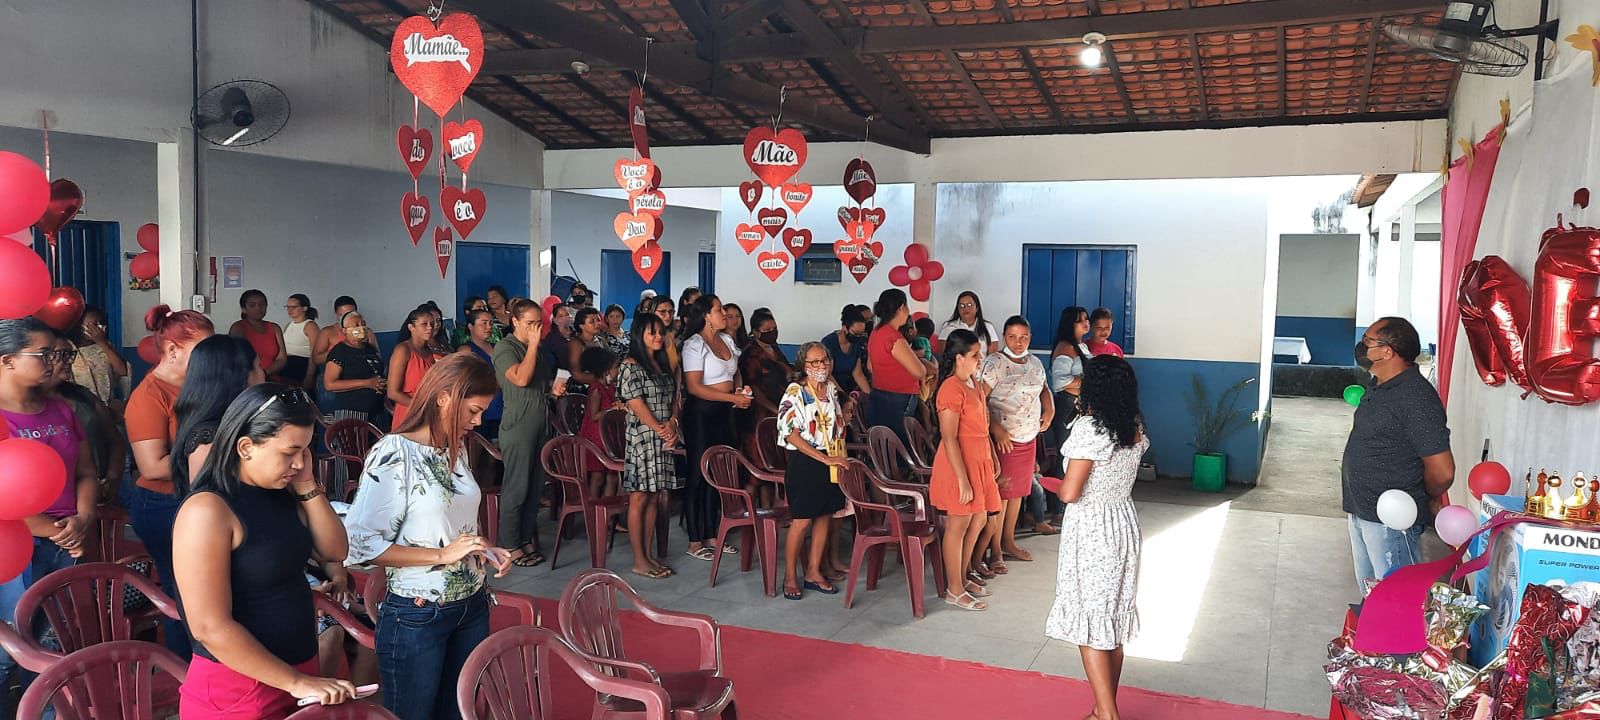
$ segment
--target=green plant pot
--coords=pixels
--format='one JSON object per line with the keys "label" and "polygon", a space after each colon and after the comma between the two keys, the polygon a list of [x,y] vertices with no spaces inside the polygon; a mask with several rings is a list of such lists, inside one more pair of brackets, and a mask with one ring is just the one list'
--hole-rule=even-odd
{"label": "green plant pot", "polygon": [[1198,453],[1193,456],[1192,486],[1195,490],[1206,492],[1221,492],[1225,486],[1227,474],[1226,469],[1226,455],[1219,453]]}

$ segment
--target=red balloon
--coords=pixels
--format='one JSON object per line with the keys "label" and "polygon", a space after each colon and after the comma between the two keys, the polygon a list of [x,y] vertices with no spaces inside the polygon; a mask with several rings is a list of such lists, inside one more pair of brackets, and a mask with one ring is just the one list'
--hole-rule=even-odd
{"label": "red balloon", "polygon": [[25,523],[19,520],[2,520],[0,524],[0,583],[8,582],[21,575],[31,562],[33,547],[33,539]]}
{"label": "red balloon", "polygon": [[130,274],[133,278],[146,281],[155,279],[159,274],[159,258],[157,252],[142,252],[135,256],[130,264]]}
{"label": "red balloon", "polygon": [[1499,256],[1486,256],[1482,260],[1470,262],[1464,269],[1458,292],[1458,306],[1471,353],[1480,378],[1486,385],[1497,386],[1503,384],[1508,377],[1517,385],[1525,389],[1532,389],[1525,365],[1526,336],[1524,331],[1528,328],[1529,292],[1527,283]]}
{"label": "red balloon", "polygon": [[42,512],[60,497],[66,482],[66,469],[62,457],[51,447],[37,440],[22,438],[0,439],[0,496],[7,500],[0,504],[0,520],[19,520]]}
{"label": "red balloon", "polygon": [[50,273],[44,262],[32,247],[13,242],[0,243],[0,319],[15,319],[29,316],[41,307],[48,298],[52,285]]}
{"label": "red balloon", "polygon": [[1511,479],[1508,470],[1501,463],[1491,461],[1480,463],[1471,469],[1468,478],[1468,485],[1474,497],[1481,500],[1485,494],[1500,495],[1509,492]]}
{"label": "red balloon", "polygon": [[73,182],[64,178],[58,178],[50,182],[49,200],[43,214],[33,223],[39,230],[52,240],[59,229],[73,219],[79,213],[84,201],[83,191]]}
{"label": "red balloon", "polygon": [[30,159],[14,153],[0,151],[0,210],[0,235],[7,235],[30,226],[43,214],[50,199],[50,185],[41,168]]}
{"label": "red balloon", "polygon": [[43,307],[34,313],[34,317],[56,330],[64,332],[77,325],[83,315],[85,302],[81,293],[73,287],[59,287],[52,290]]}
{"label": "red balloon", "polygon": [[1591,341],[1600,336],[1600,300],[1589,294],[1600,275],[1600,229],[1588,227],[1563,227],[1557,225],[1544,233],[1535,267],[1526,362],[1529,379],[1540,397],[1550,402],[1571,405],[1581,405],[1600,399],[1600,360],[1594,356]]}
{"label": "red balloon", "polygon": [[153,366],[158,364],[161,359],[160,350],[155,335],[148,335],[141,340],[137,346],[137,352],[139,357],[148,364]]}
{"label": "red balloon", "polygon": [[136,232],[136,237],[138,245],[144,250],[153,253],[157,252],[159,248],[159,226],[154,223],[146,223],[138,228]]}

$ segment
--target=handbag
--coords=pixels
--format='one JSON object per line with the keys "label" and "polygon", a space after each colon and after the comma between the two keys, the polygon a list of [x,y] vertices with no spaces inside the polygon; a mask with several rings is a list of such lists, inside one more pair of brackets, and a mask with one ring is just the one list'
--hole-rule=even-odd
{"label": "handbag", "polygon": [[[830,440],[826,449],[827,454],[831,457],[844,457],[846,453],[845,445],[842,438],[835,438]],[[839,479],[838,475],[840,468],[836,466],[829,465],[830,477],[830,482],[834,484],[839,484]]]}

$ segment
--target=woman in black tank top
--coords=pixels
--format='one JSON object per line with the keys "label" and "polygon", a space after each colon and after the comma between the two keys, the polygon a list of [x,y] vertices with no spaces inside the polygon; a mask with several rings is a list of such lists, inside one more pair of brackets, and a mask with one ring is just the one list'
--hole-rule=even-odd
{"label": "woman in black tank top", "polygon": [[314,698],[327,705],[353,699],[356,689],[347,681],[317,676],[316,616],[305,575],[306,561],[341,562],[347,552],[347,533],[311,474],[310,451],[315,410],[303,390],[278,384],[263,384],[246,389],[224,412],[211,451],[180,508],[174,530],[174,564],[181,606],[196,653],[182,689],[181,714],[183,718],[282,718],[295,708],[297,698]]}

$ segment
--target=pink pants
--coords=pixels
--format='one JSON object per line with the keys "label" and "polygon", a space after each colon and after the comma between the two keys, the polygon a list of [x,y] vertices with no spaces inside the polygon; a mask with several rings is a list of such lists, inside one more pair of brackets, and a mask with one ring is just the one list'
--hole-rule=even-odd
{"label": "pink pants", "polygon": [[[195,655],[190,664],[185,681],[181,687],[180,717],[184,720],[280,720],[297,709],[296,704],[297,699],[284,692],[241,674],[220,663]],[[310,675],[320,674],[318,658],[314,656],[308,660],[294,666],[297,671]]]}

